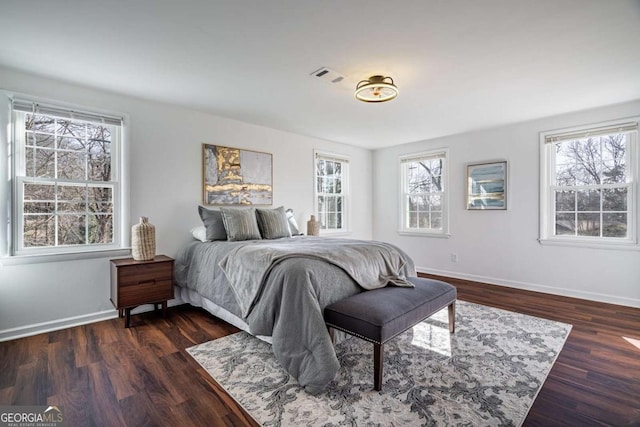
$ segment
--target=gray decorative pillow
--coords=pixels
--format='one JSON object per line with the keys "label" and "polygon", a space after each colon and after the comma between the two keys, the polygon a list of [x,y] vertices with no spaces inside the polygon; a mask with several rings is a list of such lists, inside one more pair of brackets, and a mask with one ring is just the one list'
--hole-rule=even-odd
{"label": "gray decorative pillow", "polygon": [[290,237],[291,235],[289,227],[289,223],[283,206],[275,209],[256,209],[257,220],[261,235],[263,239],[276,239],[284,237]]}
{"label": "gray decorative pillow", "polygon": [[206,239],[210,241],[217,240],[227,240],[227,233],[226,233],[221,212],[217,210],[211,210],[207,209],[202,206],[199,206],[198,210],[202,221],[206,229]]}
{"label": "gray decorative pillow", "polygon": [[221,207],[220,210],[227,236],[227,241],[236,241],[261,239],[261,237],[256,218],[255,209],[253,208],[246,209]]}

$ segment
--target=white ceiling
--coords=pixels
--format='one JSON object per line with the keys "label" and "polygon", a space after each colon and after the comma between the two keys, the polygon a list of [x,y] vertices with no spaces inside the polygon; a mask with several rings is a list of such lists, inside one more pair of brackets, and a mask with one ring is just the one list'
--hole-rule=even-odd
{"label": "white ceiling", "polygon": [[[179,0],[0,0],[0,65],[97,88],[180,105],[255,124],[372,149],[632,100],[640,98],[640,0],[423,0],[407,1],[353,0]],[[353,91],[357,82],[374,74],[392,75],[401,93],[389,103],[367,104],[354,100]],[[310,76],[311,72],[326,65],[347,77],[341,84],[331,84]]]}

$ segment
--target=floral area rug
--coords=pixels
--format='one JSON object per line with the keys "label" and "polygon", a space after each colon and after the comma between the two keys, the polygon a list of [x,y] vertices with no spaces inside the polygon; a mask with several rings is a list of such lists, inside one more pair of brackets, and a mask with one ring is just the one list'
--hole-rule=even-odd
{"label": "floral area rug", "polygon": [[272,353],[270,345],[244,332],[238,333],[192,347],[186,350],[260,424],[266,426],[437,426],[452,425],[475,426],[521,426],[560,351],[571,329],[570,325],[461,301],[456,303],[456,333],[449,334],[446,308],[385,344],[382,391],[373,391],[373,345],[357,338],[346,339],[335,347],[341,367],[334,381],[319,395],[309,395],[280,366]]}

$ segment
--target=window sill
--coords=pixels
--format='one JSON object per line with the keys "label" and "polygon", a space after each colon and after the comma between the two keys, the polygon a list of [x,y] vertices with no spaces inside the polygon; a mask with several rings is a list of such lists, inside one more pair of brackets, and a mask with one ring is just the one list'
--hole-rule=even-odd
{"label": "window sill", "polygon": [[349,230],[331,231],[324,230],[321,230],[319,235],[322,237],[344,236],[348,236],[352,234],[353,233]]}
{"label": "window sill", "polygon": [[122,257],[131,256],[131,252],[130,248],[119,248],[121,249],[116,249],[89,251],[70,253],[57,253],[45,254],[23,255],[0,257],[0,266],[24,265],[31,264],[55,262],[72,261],[86,259],[116,257]]}
{"label": "window sill", "polygon": [[411,236],[428,237],[437,238],[441,238],[448,239],[451,235],[452,234],[446,233],[437,233],[427,232],[409,231],[405,231],[402,230],[398,231],[398,235]]}
{"label": "window sill", "polygon": [[539,243],[544,246],[558,246],[582,248],[614,250],[629,251],[640,251],[640,245],[631,242],[619,243],[611,243],[587,241],[568,240],[556,239],[538,239]]}

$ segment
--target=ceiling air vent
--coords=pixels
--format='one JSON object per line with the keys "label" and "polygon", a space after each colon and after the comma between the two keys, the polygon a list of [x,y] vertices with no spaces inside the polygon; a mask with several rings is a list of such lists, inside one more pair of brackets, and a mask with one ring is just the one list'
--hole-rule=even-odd
{"label": "ceiling air vent", "polygon": [[344,76],[331,69],[326,67],[323,67],[311,73],[310,75],[316,78],[332,83],[337,83],[343,80]]}

